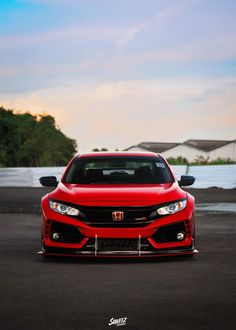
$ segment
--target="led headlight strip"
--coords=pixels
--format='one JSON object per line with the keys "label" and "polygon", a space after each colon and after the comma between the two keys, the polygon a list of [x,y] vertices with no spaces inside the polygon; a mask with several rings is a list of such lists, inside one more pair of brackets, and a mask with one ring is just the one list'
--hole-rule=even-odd
{"label": "led headlight strip", "polygon": [[187,203],[187,202],[186,198],[185,200],[177,201],[177,202],[166,205],[156,210],[156,212],[160,215],[167,215],[176,213],[182,210],[186,207]]}
{"label": "led headlight strip", "polygon": [[49,201],[49,205],[52,210],[61,214],[73,216],[78,216],[80,212],[79,210],[73,207],[54,201]]}

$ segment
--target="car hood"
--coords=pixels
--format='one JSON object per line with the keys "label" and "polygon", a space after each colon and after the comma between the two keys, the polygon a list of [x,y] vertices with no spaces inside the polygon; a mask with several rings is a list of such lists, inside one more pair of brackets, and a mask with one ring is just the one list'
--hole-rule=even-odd
{"label": "car hood", "polygon": [[49,198],[80,205],[99,206],[137,206],[154,205],[187,197],[186,196],[186,192],[183,191],[175,181],[174,183],[160,184],[148,184],[136,185],[132,184],[128,185],[94,185],[85,185],[67,184],[59,183],[58,187],[54,191],[49,194]]}

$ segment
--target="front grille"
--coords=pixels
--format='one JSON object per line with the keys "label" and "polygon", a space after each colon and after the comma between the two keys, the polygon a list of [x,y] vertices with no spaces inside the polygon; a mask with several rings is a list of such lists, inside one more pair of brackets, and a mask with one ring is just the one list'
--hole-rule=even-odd
{"label": "front grille", "polygon": [[[91,226],[98,227],[141,227],[145,226],[149,223],[153,222],[157,217],[153,217],[151,216],[156,209],[156,206],[146,207],[83,207],[85,206],[79,208],[83,213],[85,215],[85,219],[81,219]],[[124,213],[124,218],[120,221],[114,221],[111,214],[115,211],[120,211]]]}

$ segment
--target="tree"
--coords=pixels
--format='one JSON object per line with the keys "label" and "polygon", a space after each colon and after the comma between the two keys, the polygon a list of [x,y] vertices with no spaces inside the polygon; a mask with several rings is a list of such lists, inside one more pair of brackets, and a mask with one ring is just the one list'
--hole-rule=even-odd
{"label": "tree", "polygon": [[51,116],[45,115],[34,116],[29,113],[20,113],[16,114],[13,110],[7,110],[0,106],[0,166],[14,167],[20,166],[24,167],[31,166],[65,166],[75,153],[77,149],[77,146],[75,140],[69,138],[64,135],[56,125],[55,119]]}

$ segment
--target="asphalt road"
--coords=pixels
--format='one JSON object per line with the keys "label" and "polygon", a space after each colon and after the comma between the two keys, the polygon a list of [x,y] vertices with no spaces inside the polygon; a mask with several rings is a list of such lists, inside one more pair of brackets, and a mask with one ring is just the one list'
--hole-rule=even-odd
{"label": "asphalt road", "polygon": [[197,247],[201,253],[192,259],[181,257],[129,261],[125,260],[104,260],[56,259],[44,260],[35,253],[39,250],[40,230],[40,214],[11,213],[0,213],[0,329],[28,330],[41,329],[53,330],[58,329],[79,330],[96,329],[118,329],[115,325],[108,325],[111,318],[120,318],[127,317],[127,322],[123,329],[150,329],[165,330],[174,329],[221,330],[234,329],[236,320],[236,287],[235,282],[236,274],[236,218],[235,214],[225,213],[198,213],[196,217],[197,235]]}

